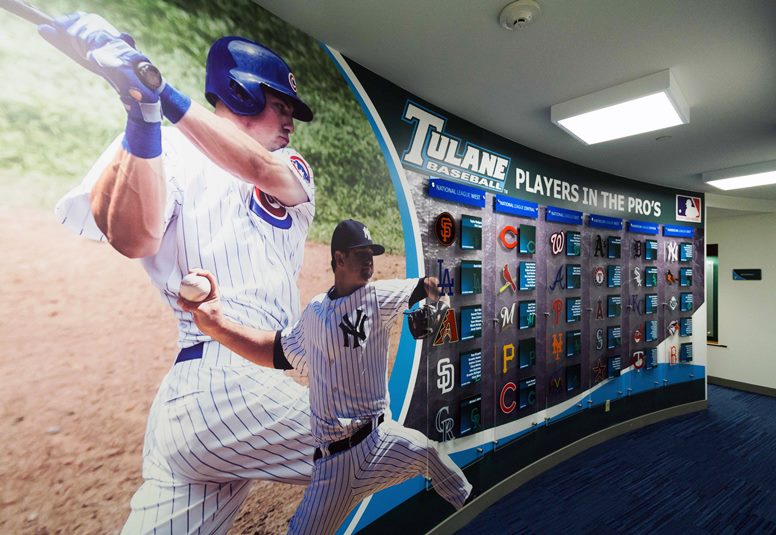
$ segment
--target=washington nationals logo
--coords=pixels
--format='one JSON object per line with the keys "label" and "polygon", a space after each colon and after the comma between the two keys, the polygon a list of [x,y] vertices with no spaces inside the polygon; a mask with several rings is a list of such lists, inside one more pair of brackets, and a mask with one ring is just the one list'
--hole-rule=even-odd
{"label": "washington nationals logo", "polygon": [[359,341],[366,341],[365,322],[367,318],[362,309],[356,309],[356,318],[354,323],[348,315],[348,314],[343,315],[342,322],[338,325],[342,329],[344,340],[344,347],[350,347],[350,337],[352,337],[352,345],[354,349],[360,347]]}
{"label": "washington nationals logo", "polygon": [[290,214],[287,212],[286,207],[281,204],[273,197],[263,192],[257,187],[255,187],[250,202],[250,210],[257,215],[264,221],[277,228],[285,230],[291,227],[292,221]]}
{"label": "washington nationals logo", "polygon": [[455,242],[456,236],[456,228],[455,221],[452,215],[446,211],[438,215],[435,221],[435,233],[438,240],[443,246],[450,246]]}
{"label": "washington nationals logo", "polygon": [[440,409],[436,414],[435,423],[436,430],[441,434],[441,442],[445,442],[454,438],[453,432],[454,420],[449,414],[449,408],[446,406]]}
{"label": "washington nationals logo", "polygon": [[443,394],[450,392],[453,389],[454,367],[449,358],[441,358],[437,365],[437,386]]}
{"label": "washington nationals logo", "polygon": [[552,234],[550,238],[551,249],[553,255],[557,255],[563,252],[565,247],[565,233],[561,231]]}

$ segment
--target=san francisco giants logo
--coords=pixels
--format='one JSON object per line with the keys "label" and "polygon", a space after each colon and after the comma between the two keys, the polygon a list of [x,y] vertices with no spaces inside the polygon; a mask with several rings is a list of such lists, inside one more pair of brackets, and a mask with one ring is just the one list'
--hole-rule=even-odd
{"label": "san francisco giants logo", "polygon": [[440,409],[436,414],[435,423],[436,430],[441,434],[441,442],[445,442],[454,438],[453,432],[454,420],[449,414],[449,408],[446,406]]}
{"label": "san francisco giants logo", "polygon": [[561,231],[552,234],[550,238],[551,250],[553,255],[557,255],[563,252],[565,248],[565,232]]}
{"label": "san francisco giants logo", "polygon": [[437,365],[437,386],[443,394],[450,392],[453,387],[454,367],[449,358],[441,358]]}
{"label": "san francisco giants logo", "polygon": [[446,290],[448,295],[452,296],[454,292],[454,278],[451,276],[448,268],[443,268],[443,260],[438,258],[438,278],[439,282],[438,286],[440,290],[440,295],[445,295]]}
{"label": "san francisco giants logo", "polygon": [[359,341],[366,341],[365,324],[367,317],[361,308],[356,310],[356,319],[354,323],[348,315],[348,314],[343,315],[342,322],[338,325],[342,329],[344,340],[344,347],[349,347],[350,337],[352,337],[352,342],[353,348],[360,348]]}
{"label": "san francisco giants logo", "polygon": [[455,221],[452,215],[446,211],[437,216],[435,223],[435,231],[437,238],[442,245],[448,246],[455,242],[456,234],[456,228]]}
{"label": "san francisco giants logo", "polygon": [[513,226],[507,225],[500,231],[499,235],[499,239],[501,243],[505,248],[510,250],[515,248],[518,244],[518,238],[519,234],[518,229]]}
{"label": "san francisco giants logo", "polygon": [[563,333],[553,333],[552,336],[552,353],[556,361],[559,361],[563,350]]}

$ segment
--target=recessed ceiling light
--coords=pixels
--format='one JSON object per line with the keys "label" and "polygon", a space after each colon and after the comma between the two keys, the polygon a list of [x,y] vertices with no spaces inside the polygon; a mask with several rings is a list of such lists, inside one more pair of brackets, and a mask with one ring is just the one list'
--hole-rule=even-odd
{"label": "recessed ceiling light", "polygon": [[551,107],[551,121],[577,139],[587,144],[594,144],[679,125],[689,123],[689,108],[669,69],[654,74],[561,103]]}

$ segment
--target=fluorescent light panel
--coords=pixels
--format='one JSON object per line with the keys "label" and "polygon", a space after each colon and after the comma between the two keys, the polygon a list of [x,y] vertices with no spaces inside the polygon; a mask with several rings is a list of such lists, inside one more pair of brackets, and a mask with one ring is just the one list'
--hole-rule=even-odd
{"label": "fluorescent light panel", "polygon": [[689,119],[689,109],[669,69],[636,80],[587,95],[551,107],[551,121],[571,135],[586,144],[593,144],[688,123]]}
{"label": "fluorescent light panel", "polygon": [[731,190],[772,184],[776,184],[776,160],[738,167],[703,173],[703,181],[722,190]]}

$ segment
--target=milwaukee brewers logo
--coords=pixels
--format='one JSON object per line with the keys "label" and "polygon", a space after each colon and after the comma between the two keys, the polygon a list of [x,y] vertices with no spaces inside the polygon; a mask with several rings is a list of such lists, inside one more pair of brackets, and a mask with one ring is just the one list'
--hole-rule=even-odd
{"label": "milwaukee brewers logo", "polygon": [[515,313],[516,303],[513,303],[510,308],[503,306],[500,311],[501,326],[502,331],[506,326],[514,324],[514,319]]}
{"label": "milwaukee brewers logo", "polygon": [[435,233],[438,240],[443,246],[450,246],[455,242],[456,236],[456,225],[453,216],[447,212],[443,212],[436,217],[435,224]]}
{"label": "milwaukee brewers logo", "polygon": [[360,307],[356,310],[356,316],[355,321],[352,321],[348,314],[343,315],[342,321],[339,325],[343,333],[344,341],[344,347],[350,347],[352,336],[352,348],[360,348],[360,342],[365,341],[367,336],[365,332],[365,324],[367,316]]}
{"label": "milwaukee brewers logo", "polygon": [[437,365],[437,386],[440,390],[442,394],[448,393],[452,390],[454,381],[454,367],[449,358],[441,358]]}
{"label": "milwaukee brewers logo", "polygon": [[561,231],[552,234],[550,238],[551,250],[553,255],[557,255],[563,252],[565,247],[565,232]]}
{"label": "milwaukee brewers logo", "polygon": [[263,192],[259,188],[255,187],[250,200],[250,210],[257,215],[263,220],[274,227],[285,230],[291,227],[292,221],[291,217],[284,206],[278,202],[275,198]]}
{"label": "milwaukee brewers logo", "polygon": [[446,406],[440,409],[436,414],[435,423],[436,430],[441,434],[441,442],[445,442],[454,438],[453,432],[454,420],[449,414],[449,408]]}

